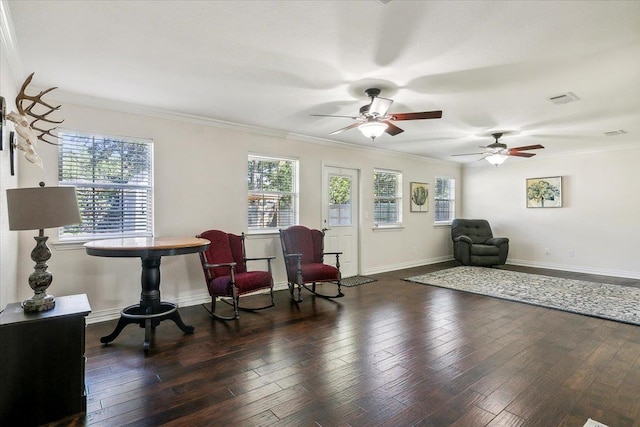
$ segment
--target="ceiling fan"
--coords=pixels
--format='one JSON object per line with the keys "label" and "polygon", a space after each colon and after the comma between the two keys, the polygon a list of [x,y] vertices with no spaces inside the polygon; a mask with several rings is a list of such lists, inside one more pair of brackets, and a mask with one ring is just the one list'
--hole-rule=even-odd
{"label": "ceiling fan", "polygon": [[442,117],[442,111],[417,112],[407,113],[392,113],[388,114],[388,111],[394,101],[390,99],[379,97],[381,90],[377,88],[370,88],[364,91],[371,99],[370,103],[365,105],[360,108],[358,116],[327,115],[319,114],[312,114],[312,116],[323,117],[328,117],[349,118],[357,122],[330,133],[331,136],[356,127],[366,136],[374,140],[385,132],[392,136],[394,136],[405,131],[391,122],[394,121],[432,119],[438,119]]}
{"label": "ceiling fan", "polygon": [[508,156],[526,157],[527,158],[535,156],[535,153],[528,153],[523,151],[546,148],[540,144],[511,148],[507,148],[507,145],[498,141],[500,137],[502,137],[503,133],[494,133],[491,135],[495,138],[495,142],[486,146],[480,146],[480,148],[485,148],[486,152],[477,153],[455,154],[451,156],[483,155],[479,160],[484,158],[490,163],[496,165],[502,164],[506,160]]}

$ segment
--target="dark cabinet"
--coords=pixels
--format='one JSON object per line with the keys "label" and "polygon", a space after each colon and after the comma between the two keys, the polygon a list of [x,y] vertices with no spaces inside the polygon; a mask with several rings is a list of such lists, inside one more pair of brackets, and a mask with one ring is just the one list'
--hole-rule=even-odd
{"label": "dark cabinet", "polygon": [[0,425],[17,425],[26,426],[43,424],[86,411],[86,397],[84,377],[85,369],[85,319],[91,310],[86,294],[57,297],[54,309],[38,313],[24,313],[19,303],[9,304],[0,315]]}

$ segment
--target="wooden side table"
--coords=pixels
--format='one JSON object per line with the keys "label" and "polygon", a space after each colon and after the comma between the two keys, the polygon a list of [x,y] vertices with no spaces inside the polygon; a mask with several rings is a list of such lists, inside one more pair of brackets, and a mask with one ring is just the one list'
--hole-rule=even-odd
{"label": "wooden side table", "polygon": [[172,320],[185,334],[193,334],[194,328],[183,323],[176,303],[160,301],[160,266],[162,257],[204,252],[210,246],[210,241],[202,238],[180,237],[139,237],[135,238],[106,239],[88,242],[84,244],[87,254],[94,256],[109,257],[140,257],[142,262],[141,289],[140,302],[122,309],[120,319],[113,332],[107,336],[101,338],[102,343],[107,344],[114,340],[128,324],[137,324],[145,329],[145,336],[143,344],[143,350],[146,354],[150,348],[152,336],[160,322],[164,320]]}
{"label": "wooden side table", "polygon": [[82,294],[57,297],[55,307],[47,311],[25,314],[19,303],[10,303],[0,315],[0,425],[39,425],[58,420],[65,417],[86,412],[85,369],[85,318],[91,311],[87,296]]}

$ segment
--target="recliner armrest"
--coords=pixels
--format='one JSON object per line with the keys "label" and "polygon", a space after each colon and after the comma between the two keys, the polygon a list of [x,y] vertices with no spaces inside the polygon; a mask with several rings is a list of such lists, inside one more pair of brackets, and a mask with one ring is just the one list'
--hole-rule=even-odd
{"label": "recliner armrest", "polygon": [[493,237],[495,238],[491,238],[486,241],[485,244],[490,245],[499,246],[505,243],[509,243],[509,239],[508,238],[500,237]]}
{"label": "recliner armrest", "polygon": [[464,234],[453,239],[454,242],[458,242],[458,241],[466,243],[470,245],[473,243],[472,239]]}

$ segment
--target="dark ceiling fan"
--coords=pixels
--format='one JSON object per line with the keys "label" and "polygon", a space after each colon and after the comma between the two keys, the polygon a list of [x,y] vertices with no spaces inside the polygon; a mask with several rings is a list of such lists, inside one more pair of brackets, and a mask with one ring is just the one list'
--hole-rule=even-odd
{"label": "dark ceiling fan", "polygon": [[451,156],[460,156],[479,155],[483,156],[477,160],[486,159],[491,163],[497,165],[503,163],[508,156],[524,157],[527,158],[535,156],[535,153],[529,153],[523,151],[538,149],[544,149],[545,147],[539,144],[512,148],[507,148],[507,145],[498,141],[500,137],[502,137],[503,133],[494,133],[491,135],[495,138],[495,142],[486,146],[479,146],[487,150],[477,153],[455,154]]}
{"label": "dark ceiling fan", "polygon": [[358,116],[327,115],[319,114],[312,114],[312,116],[321,117],[328,117],[349,118],[357,122],[333,132],[329,135],[334,135],[356,127],[367,137],[374,139],[385,133],[394,136],[405,131],[391,122],[394,121],[432,119],[438,119],[442,117],[442,111],[417,112],[407,113],[387,113],[394,100],[379,97],[381,90],[377,88],[370,88],[364,91],[371,99],[370,103],[365,105],[360,108]]}

